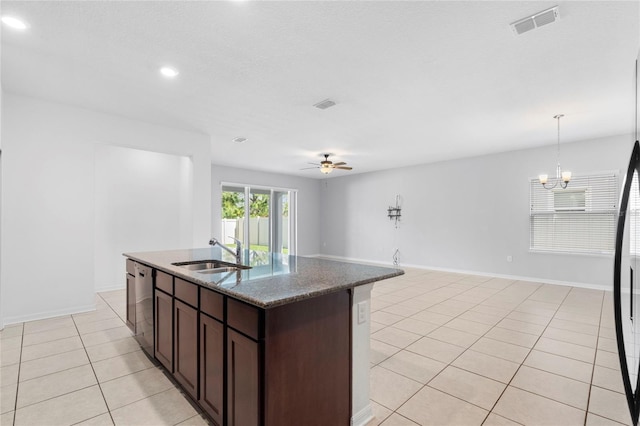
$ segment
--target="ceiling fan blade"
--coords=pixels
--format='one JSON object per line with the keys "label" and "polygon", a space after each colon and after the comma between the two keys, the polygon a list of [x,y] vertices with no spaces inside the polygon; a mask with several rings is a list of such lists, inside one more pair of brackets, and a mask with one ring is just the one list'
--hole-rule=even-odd
{"label": "ceiling fan blade", "polygon": [[339,163],[334,163],[334,166],[342,166],[348,164],[344,162],[337,162]]}
{"label": "ceiling fan blade", "polygon": [[313,163],[309,162],[308,164],[314,165],[319,167],[319,164],[317,163]]}
{"label": "ceiling fan blade", "polygon": [[348,170],[352,170],[352,167],[344,166],[339,166],[334,168],[337,168],[335,169]]}
{"label": "ceiling fan blade", "polygon": [[303,170],[316,169],[320,168],[320,166],[314,166],[316,167],[311,167],[299,169],[299,170]]}

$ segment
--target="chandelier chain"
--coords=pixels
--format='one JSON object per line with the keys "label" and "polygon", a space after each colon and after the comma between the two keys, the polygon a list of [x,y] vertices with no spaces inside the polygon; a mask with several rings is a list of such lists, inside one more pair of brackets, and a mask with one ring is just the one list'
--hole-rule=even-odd
{"label": "chandelier chain", "polygon": [[562,114],[558,114],[553,117],[557,120],[557,153],[556,179],[549,179],[548,174],[543,174],[539,175],[539,180],[544,188],[550,190],[556,188],[558,185],[561,189],[565,189],[571,179],[571,172],[567,171],[563,172],[560,165],[560,119],[565,116]]}
{"label": "chandelier chain", "polygon": [[[557,119],[557,164],[559,168],[560,162],[560,119],[565,116],[563,115],[565,114],[559,114],[553,117]],[[556,176],[559,177],[561,176]]]}

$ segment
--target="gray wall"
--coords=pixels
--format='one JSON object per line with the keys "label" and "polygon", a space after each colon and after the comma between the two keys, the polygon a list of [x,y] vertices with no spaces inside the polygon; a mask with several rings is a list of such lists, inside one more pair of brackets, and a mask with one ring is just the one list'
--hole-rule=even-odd
{"label": "gray wall", "polygon": [[[576,283],[609,288],[612,284],[612,256],[529,253],[529,179],[543,172],[555,176],[555,146],[545,147],[329,179],[321,182],[321,206],[332,206],[324,209],[321,218],[321,252],[326,255],[391,264],[394,249],[399,248],[401,265],[426,267],[537,279],[552,282]],[[576,175],[615,170],[622,174],[632,148],[633,136],[620,136],[561,145],[562,166]],[[396,193],[402,196],[402,218],[397,230],[387,216],[387,207],[395,202]],[[512,256],[513,262],[507,262],[507,256]]]}
{"label": "gray wall", "polygon": [[[216,165],[214,164],[211,169],[212,181],[212,198],[213,202],[212,215],[212,228],[214,236],[218,236],[221,231],[221,210],[220,203],[222,182],[292,189],[298,190],[297,211],[297,222],[298,240],[297,255],[315,255],[320,253],[319,241],[320,237],[320,215],[321,211],[320,196],[320,180],[285,175]],[[206,245],[207,235],[203,240]]]}

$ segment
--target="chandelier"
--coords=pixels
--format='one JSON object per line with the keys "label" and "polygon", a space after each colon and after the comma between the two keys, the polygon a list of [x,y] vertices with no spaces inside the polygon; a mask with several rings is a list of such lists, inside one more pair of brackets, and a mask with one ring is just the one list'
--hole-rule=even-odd
{"label": "chandelier", "polygon": [[565,189],[571,179],[572,175],[570,171],[562,171],[560,164],[560,118],[564,117],[564,114],[559,114],[553,117],[557,120],[557,159],[556,178],[549,180],[549,176],[546,174],[539,174],[539,180],[543,187],[550,190],[555,188],[559,185],[561,189]]}

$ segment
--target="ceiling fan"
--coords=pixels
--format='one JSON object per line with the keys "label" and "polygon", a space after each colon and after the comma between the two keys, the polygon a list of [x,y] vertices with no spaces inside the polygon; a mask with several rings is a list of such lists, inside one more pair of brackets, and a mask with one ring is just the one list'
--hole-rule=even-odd
{"label": "ceiling fan", "polygon": [[321,173],[326,174],[332,173],[333,169],[348,170],[352,170],[352,167],[348,167],[345,162],[340,162],[334,163],[327,158],[332,154],[322,154],[325,159],[318,164],[316,163],[308,163],[313,165],[316,167],[305,168],[300,170],[306,170],[316,168],[320,169]]}

